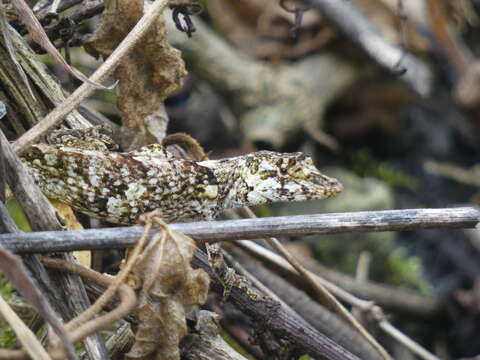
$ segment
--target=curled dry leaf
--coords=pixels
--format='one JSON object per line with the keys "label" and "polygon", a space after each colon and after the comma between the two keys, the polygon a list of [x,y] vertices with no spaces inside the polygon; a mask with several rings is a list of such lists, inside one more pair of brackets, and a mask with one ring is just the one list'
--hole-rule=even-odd
{"label": "curled dry leaf", "polygon": [[[170,94],[181,86],[181,80],[186,74],[185,66],[179,51],[171,47],[166,38],[166,32],[165,19],[161,15],[135,47],[121,62],[115,71],[115,76],[119,82],[119,93],[117,101],[118,106],[123,116],[123,134],[122,144],[124,148],[132,148],[155,142],[160,144],[165,134],[168,119],[165,111],[163,102]],[[95,56],[101,55],[105,57],[109,56],[142,16],[144,12],[149,12],[148,7],[144,7],[144,0],[110,0],[104,13],[102,24],[85,47],[88,52]],[[135,134],[133,138],[126,138],[127,134]]]}
{"label": "curled dry leaf", "polygon": [[201,269],[192,269],[190,263],[196,248],[195,242],[185,235],[171,230],[165,225],[164,230],[156,234],[138,258],[132,270],[129,282],[134,284],[141,289],[137,314],[139,324],[135,334],[135,343],[127,355],[127,359],[144,360],[154,359],[171,360],[180,360],[179,342],[187,334],[187,328],[184,307],[204,303],[206,299],[210,280],[207,274]]}

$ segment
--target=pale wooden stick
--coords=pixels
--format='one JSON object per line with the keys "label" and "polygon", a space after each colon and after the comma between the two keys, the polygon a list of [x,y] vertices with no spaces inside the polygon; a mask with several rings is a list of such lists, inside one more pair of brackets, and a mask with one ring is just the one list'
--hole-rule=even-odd
{"label": "pale wooden stick", "polygon": [[18,316],[10,307],[6,301],[0,295],[0,313],[10,325],[27,352],[33,360],[51,360],[51,358],[43,347],[33,333]]}
{"label": "pale wooden stick", "polygon": [[[316,214],[221,221],[209,221],[173,224],[169,225],[171,230],[180,232],[200,242],[230,241],[244,239],[251,239],[280,236],[301,236],[315,234],[350,233],[375,231],[399,231],[423,229],[462,228],[474,228],[479,224],[480,212],[471,206],[460,208],[428,209],[412,209],[342,213]],[[142,226],[101,229],[89,229],[81,231],[41,232],[14,234],[0,234],[0,241],[13,252],[20,253],[38,253],[59,252],[79,250],[96,250],[131,247],[135,246],[143,231]]]}

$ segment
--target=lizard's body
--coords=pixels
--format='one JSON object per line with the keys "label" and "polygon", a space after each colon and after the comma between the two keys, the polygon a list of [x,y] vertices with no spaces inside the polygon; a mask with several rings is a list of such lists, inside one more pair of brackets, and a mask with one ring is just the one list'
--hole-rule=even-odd
{"label": "lizard's body", "polygon": [[[295,201],[330,197],[340,192],[342,187],[338,181],[322,174],[313,164],[311,159],[302,153],[283,154],[263,151],[233,158],[218,160],[194,161],[176,158],[160,145],[151,145],[136,151],[123,153],[110,151],[108,137],[97,142],[76,137],[83,132],[77,130],[73,137],[62,131],[63,136],[57,136],[52,144],[38,144],[31,147],[22,158],[41,190],[49,197],[61,201],[86,214],[104,219],[113,223],[134,224],[142,213],[159,209],[167,222],[191,218],[213,219],[224,209],[281,201]],[[89,136],[96,132],[91,130]]]}

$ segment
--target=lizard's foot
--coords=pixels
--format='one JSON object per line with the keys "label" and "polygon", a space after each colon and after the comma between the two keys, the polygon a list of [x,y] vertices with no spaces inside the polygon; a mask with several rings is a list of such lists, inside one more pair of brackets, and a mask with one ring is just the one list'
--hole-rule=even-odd
{"label": "lizard's foot", "polygon": [[89,150],[96,150],[105,152],[110,151],[117,150],[118,146],[112,138],[112,129],[107,126],[104,125],[98,126],[80,129],[61,129],[53,131],[47,138],[48,143]]}

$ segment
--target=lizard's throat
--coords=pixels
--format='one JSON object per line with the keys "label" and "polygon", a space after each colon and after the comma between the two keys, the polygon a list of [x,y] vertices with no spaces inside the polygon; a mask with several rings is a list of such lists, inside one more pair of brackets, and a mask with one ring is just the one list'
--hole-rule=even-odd
{"label": "lizard's throat", "polygon": [[210,160],[199,162],[199,165],[210,168],[213,172],[219,188],[218,195],[219,193],[218,204],[221,209],[235,208],[244,206],[255,205],[249,202],[249,194],[251,190],[248,185],[244,180],[245,167],[242,157],[237,157],[235,158],[216,160]]}

